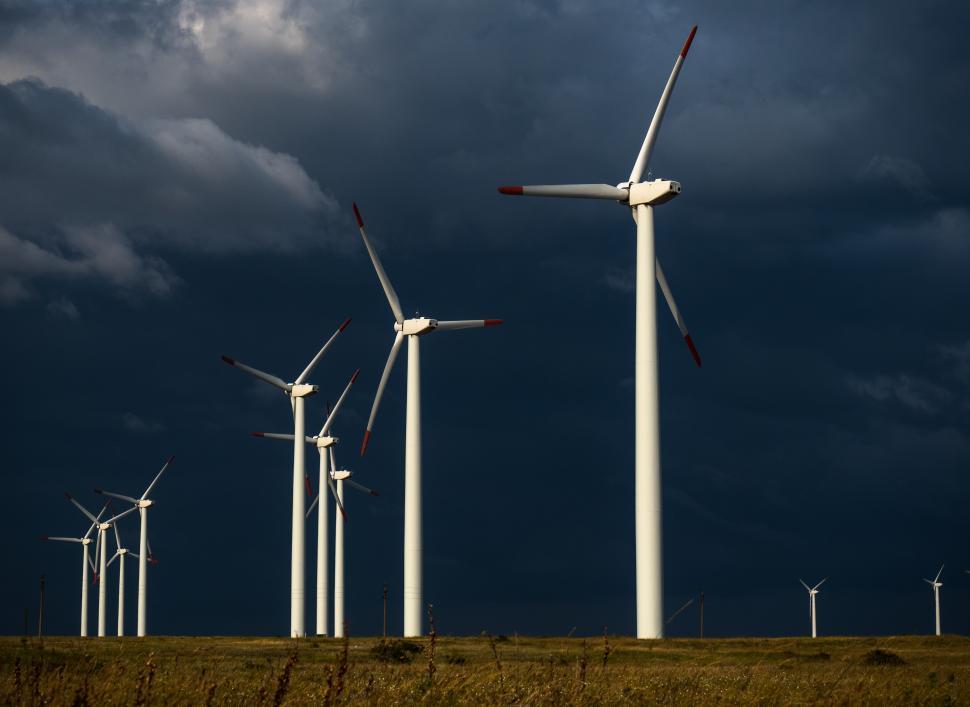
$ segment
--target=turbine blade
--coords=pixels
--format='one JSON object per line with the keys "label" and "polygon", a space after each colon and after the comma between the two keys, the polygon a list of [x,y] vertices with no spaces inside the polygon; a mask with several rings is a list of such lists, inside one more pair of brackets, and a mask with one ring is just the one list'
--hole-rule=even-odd
{"label": "turbine blade", "polygon": [[59,541],[79,543],[83,543],[83,539],[77,538],[66,537],[56,536],[41,536],[41,541]]}
{"label": "turbine blade", "polygon": [[320,431],[319,436],[325,436],[330,430],[332,423],[344,400],[355,382],[359,376],[360,371],[359,367],[354,373],[332,409],[328,414],[326,421]]}
{"label": "turbine blade", "polygon": [[114,524],[122,518],[138,510],[138,506],[133,506],[127,510],[105,521],[105,523]]}
{"label": "turbine blade", "polygon": [[[326,476],[329,489],[336,503],[336,505],[345,522],[348,518],[347,514],[337,492],[336,487],[331,475],[328,473]],[[332,447],[330,448],[331,460],[331,469],[333,469],[333,456]]]}
{"label": "turbine blade", "polygon": [[224,354],[221,359],[226,363],[247,373],[288,393],[292,389],[292,385],[277,377],[242,363]]}
{"label": "turbine blade", "polygon": [[153,565],[157,565],[159,561],[156,558],[151,548],[150,540],[146,540],[148,555],[147,559],[149,563]]}
{"label": "turbine blade", "polygon": [[145,491],[140,500],[145,500],[157,484],[163,473],[167,470],[174,460],[174,456],[170,456]]}
{"label": "turbine blade", "polygon": [[634,183],[639,183],[646,168],[664,116],[672,91],[697,30],[697,26],[694,25],[676,61],[660,99],[637,158],[630,175],[629,182]]}
{"label": "turbine blade", "polygon": [[404,339],[403,333],[397,332],[388,357],[381,379],[379,383],[361,447],[361,457],[365,454],[377,412],[387,381],[394,365],[394,363]]}
{"label": "turbine blade", "polygon": [[307,496],[312,496],[312,488],[309,476],[308,474],[305,474],[305,482],[306,492]]}
{"label": "turbine blade", "polygon": [[[274,433],[254,432],[250,434],[255,437],[279,440],[294,441],[294,434],[278,433]],[[315,443],[315,440],[311,436],[306,436],[305,439],[307,443]]]}
{"label": "turbine blade", "polygon": [[677,306],[661,266],[658,258],[656,261],[656,275],[658,282],[672,314],[697,366],[701,368],[701,359],[688,331],[686,324]]}
{"label": "turbine blade", "polygon": [[116,548],[120,550],[122,546],[120,540],[120,535],[117,524],[115,522],[112,526],[114,533],[116,541]]}
{"label": "turbine blade", "polygon": [[99,519],[92,514],[69,493],[65,492],[65,495],[70,502],[74,505],[89,519],[95,524],[99,524]]}
{"label": "turbine blade", "polygon": [[936,576],[934,580],[934,582],[938,581],[941,574],[945,565],[941,565],[941,567]]}
{"label": "turbine blade", "polygon": [[138,504],[138,499],[123,495],[105,491],[101,489],[94,489],[94,492],[98,494],[114,498],[135,504]]}
{"label": "turbine blade", "polygon": [[484,320],[467,320],[445,321],[438,321],[436,331],[447,331],[471,328],[479,328],[491,326],[496,326],[502,324],[504,320],[496,319],[486,319]]}
{"label": "turbine blade", "polygon": [[116,552],[112,557],[106,564],[106,567],[111,565],[114,561],[119,555],[120,554]]}
{"label": "turbine blade", "polygon": [[806,590],[810,592],[811,590],[811,588],[801,579],[799,579],[799,581]]}
{"label": "turbine blade", "polygon": [[518,195],[552,197],[601,199],[625,202],[629,200],[629,190],[605,184],[565,184],[557,185],[502,186],[498,188],[499,193],[507,195]]}
{"label": "turbine blade", "polygon": [[345,484],[346,484],[358,490],[368,494],[372,496],[379,496],[378,492],[354,481],[348,478],[343,480]]}
{"label": "turbine blade", "polygon": [[336,338],[342,332],[349,326],[351,319],[347,318],[327,341],[314,357],[296,380],[295,384],[299,385],[304,383],[309,375],[315,367]]}
{"label": "turbine blade", "polygon": [[140,556],[137,554],[133,552],[129,551],[127,554],[132,557],[136,559],[140,559]]}
{"label": "turbine blade", "polygon": [[88,530],[83,537],[87,539],[97,526],[101,518],[110,505],[110,500],[104,504],[97,517],[97,522],[92,523]]}
{"label": "turbine blade", "polygon": [[306,517],[308,520],[312,512],[316,506],[319,500],[319,493],[313,500],[311,504],[308,508],[306,512]]}
{"label": "turbine blade", "polygon": [[374,249],[367,236],[360,212],[356,204],[357,203],[353,203],[353,208],[361,236],[374,266],[378,277],[383,288],[396,322],[400,323],[404,321],[404,316],[399,301],[398,297]]}
{"label": "turbine blade", "polygon": [[813,587],[813,590],[817,590],[826,580],[827,582],[827,577],[826,577]]}

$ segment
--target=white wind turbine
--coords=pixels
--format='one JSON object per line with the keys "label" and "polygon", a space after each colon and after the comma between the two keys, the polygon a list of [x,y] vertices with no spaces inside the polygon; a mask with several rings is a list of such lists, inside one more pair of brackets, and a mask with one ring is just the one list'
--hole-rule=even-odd
{"label": "white wind turbine", "polygon": [[681,184],[670,180],[640,181],[647,166],[672,91],[697,29],[696,25],[691,31],[675,62],[628,180],[613,186],[605,184],[578,184],[499,187],[500,193],[511,195],[586,198],[612,200],[630,208],[637,226],[635,370],[635,509],[637,638],[660,638],[664,631],[662,561],[661,473],[659,431],[658,368],[656,328],[656,300],[653,279],[655,275],[684,339],[697,365],[701,366],[701,360],[675,302],[655,253],[653,207],[671,200],[681,192]]}
{"label": "white wind turbine", "polygon": [[293,383],[288,383],[277,377],[241,363],[227,356],[222,356],[223,361],[279,389],[290,398],[294,421],[294,446],[292,488],[291,551],[291,617],[290,636],[296,638],[305,637],[305,506],[305,453],[304,449],[305,427],[304,398],[318,393],[318,386],[305,383],[308,377],[335,339],[351,323],[348,317],[328,340]]}
{"label": "white wind turbine", "polygon": [[107,565],[106,560],[107,542],[106,533],[111,526],[125,516],[133,512],[136,508],[131,508],[110,518],[106,521],[101,521],[89,511],[69,493],[65,492],[65,497],[97,526],[99,532],[96,545],[95,562],[99,563],[99,569],[96,574],[99,588],[98,607],[98,637],[106,637],[106,602],[107,578],[106,571]]}
{"label": "white wind turbine", "polygon": [[943,585],[943,583],[939,581],[944,565],[941,565],[941,567],[935,578],[931,580],[924,578],[924,581],[928,583],[933,587],[935,603],[935,635],[940,636],[941,632],[940,607],[940,589]]}
{"label": "white wind turbine", "polygon": [[810,588],[803,580],[799,579],[799,580],[810,596],[810,611],[812,635],[813,639],[817,637],[816,620],[816,596],[818,593],[818,588],[828,579],[826,577],[814,586]]}
{"label": "white wind turbine", "polygon": [[440,321],[426,317],[405,318],[397,295],[366,233],[358,207],[355,203],[353,207],[362,239],[372,261],[395,319],[395,337],[376,394],[362,443],[361,456],[366,450],[382,395],[402,343],[406,337],[408,341],[407,401],[406,406],[404,541],[404,637],[413,637],[422,635],[423,598],[422,575],[422,522],[421,497],[422,481],[420,374],[420,337],[433,332],[500,325],[503,321],[497,319]]}
{"label": "white wind turbine", "polygon": [[[335,523],[334,605],[334,636],[338,638],[344,638],[347,624],[345,604],[346,592],[345,533],[346,515],[344,511],[344,484],[373,496],[379,496],[378,492],[360,484],[352,479],[353,472],[345,469],[338,469],[335,461],[334,446],[329,446],[330,478],[336,482],[336,500],[342,511],[341,515],[337,516]],[[320,498],[319,494],[308,511],[307,517]]]}
{"label": "white wind turbine", "polygon": [[[117,635],[122,638],[125,634],[124,629],[125,597],[125,562],[126,556],[131,556],[139,560],[139,555],[134,553],[122,546],[120,535],[117,524],[113,525],[116,542],[116,552],[108,562],[106,566],[110,566],[117,558],[119,562],[118,601]],[[154,561],[149,550],[149,559],[154,565]]]}
{"label": "white wind turbine", "polygon": [[138,558],[139,562],[137,620],[137,637],[143,637],[147,635],[147,565],[150,560],[155,564],[148,539],[148,511],[155,503],[149,496],[164,473],[174,460],[174,456],[170,456],[140,498],[136,498],[106,491],[95,489],[96,493],[126,501],[133,504],[132,510],[138,509],[140,517],[140,537]]}
{"label": "white wind turbine", "polygon": [[[329,544],[329,504],[321,503],[318,514],[317,548],[316,603],[316,636],[328,636]],[[318,435],[314,436],[305,436],[306,443],[316,446],[319,456],[319,489],[327,484],[336,501],[340,513],[344,516],[344,510],[329,470],[329,456],[326,450],[339,443],[339,439],[330,435],[330,429],[334,419],[350,389],[359,376],[360,369],[356,370],[333,408],[329,413]],[[294,435],[290,434],[254,432],[252,436],[281,440],[294,441]],[[306,513],[307,519],[317,502],[316,498]],[[308,495],[312,495],[309,486],[309,478],[305,476]]]}
{"label": "white wind turbine", "polygon": [[97,528],[101,518],[108,507],[106,503],[83,537],[78,538],[59,536],[42,536],[41,539],[45,541],[57,541],[77,543],[82,544],[82,567],[80,637],[88,637],[88,604],[89,584],[87,572],[88,566],[97,577],[97,571],[89,553],[88,547],[94,540],[90,537],[92,532]]}

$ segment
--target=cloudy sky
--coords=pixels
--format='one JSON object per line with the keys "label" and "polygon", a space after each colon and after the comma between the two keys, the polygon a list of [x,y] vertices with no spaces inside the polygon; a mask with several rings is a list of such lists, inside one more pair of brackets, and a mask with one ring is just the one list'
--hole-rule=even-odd
{"label": "cloudy sky", "polygon": [[[965,3],[683,3],[539,0],[509,2],[242,0],[0,0],[0,309],[5,583],[0,584],[0,632],[20,632],[24,606],[36,607],[36,578],[47,573],[49,632],[77,632],[78,551],[36,537],[84,533],[86,523],[61,492],[96,506],[95,486],[138,494],[170,453],[178,458],[159,488],[152,526],[151,630],[162,633],[286,634],[289,606],[290,448],[248,437],[252,430],[285,431],[292,424],[285,399],[219,362],[224,353],[292,380],[345,316],[354,321],[314,375],[323,392],[307,405],[311,429],[356,366],[363,371],[335,431],[347,441],[337,456],[381,497],[349,496],[349,619],[354,634],[380,631],[382,583],[390,586],[392,631],[401,630],[404,365],[392,377],[366,459],[356,451],[392,336],[390,312],[352,221],[351,202],[359,203],[406,311],[444,319],[501,317],[504,327],[431,336],[422,347],[425,460],[425,593],[443,633],[632,632],[635,627],[633,569],[633,228],[626,210],[605,202],[508,199],[495,193],[499,184],[625,180],[671,66],[692,24],[700,25],[650,165],[653,176],[678,179],[684,193],[656,212],[657,250],[705,363],[697,370],[665,310],[659,311],[667,614],[703,590],[709,634],[796,634],[808,630],[807,597],[797,581],[830,578],[819,599],[819,631],[830,634],[927,632],[932,628],[932,591],[921,581],[944,564],[943,630],[970,633],[970,324],[965,311],[970,297],[970,54],[961,31],[970,21]],[[673,636],[696,632],[697,614],[688,610],[669,626]],[[134,544],[137,524],[122,532]]]}

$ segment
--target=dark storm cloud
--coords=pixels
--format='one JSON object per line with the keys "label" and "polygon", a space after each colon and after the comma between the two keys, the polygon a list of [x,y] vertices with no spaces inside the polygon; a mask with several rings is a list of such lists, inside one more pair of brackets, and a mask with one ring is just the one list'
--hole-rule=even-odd
{"label": "dark storm cloud", "polygon": [[[133,459],[175,440],[235,505],[207,530],[227,552],[225,576],[254,579],[250,593],[229,600],[274,611],[286,591],[254,580],[287,569],[275,553],[287,540],[272,521],[245,549],[235,545],[251,517],[287,519],[286,500],[255,484],[289,464],[283,455],[239,443],[239,428],[289,422],[268,392],[203,367],[224,349],[298,369],[332,319],[353,309],[355,338],[334,369],[364,367],[360,397],[350,404],[346,426],[365,418],[388,344],[386,305],[346,214],[351,199],[359,201],[406,309],[436,307],[435,316],[504,316],[503,332],[435,341],[426,348],[427,585],[443,618],[461,629],[558,631],[632,627],[632,226],[627,211],[612,204],[503,199],[493,191],[499,183],[624,181],[672,62],[692,23],[701,25],[670,106],[650,170],[683,181],[684,194],[657,212],[658,252],[706,364],[696,372],[665,309],[660,314],[668,601],[699,588],[726,601],[717,633],[794,631],[803,607],[777,598],[752,611],[752,576],[772,596],[802,601],[797,575],[812,570],[876,596],[880,584],[935,571],[939,557],[964,557],[970,447],[970,328],[962,313],[970,296],[969,54],[958,30],[970,21],[965,4],[650,3],[568,1],[487,3],[184,1],[9,3],[0,12],[0,178],[0,298],[20,338],[6,354],[12,367],[61,380],[60,405],[84,401],[91,413],[65,429],[127,430]],[[389,386],[372,457],[359,463],[384,493],[355,538],[374,560],[354,567],[357,586],[371,590],[399,573],[401,374]],[[898,602],[870,598],[840,617],[845,632],[920,630],[907,604],[923,596],[905,586]],[[114,349],[119,329],[129,346],[151,352],[164,335],[175,363],[155,363],[139,404],[86,381],[92,369],[104,379],[142,380],[142,372]],[[113,290],[157,294],[148,321],[67,285],[81,280],[107,282]],[[26,440],[44,419],[27,386],[6,383],[30,422],[4,420]],[[229,630],[275,630],[282,614],[237,627],[222,606],[195,613]],[[37,340],[87,353],[68,378]],[[70,462],[52,453],[51,475],[72,480]],[[303,246],[332,245],[334,257],[306,259]],[[10,439],[14,457],[32,463],[28,443]],[[248,564],[251,553],[267,558],[257,573]],[[71,440],[109,453],[90,436]],[[46,304],[27,301],[43,286]]]}
{"label": "dark storm cloud", "polygon": [[49,87],[34,79],[0,86],[0,150],[4,155],[0,201],[1,292],[6,303],[27,297],[28,282],[50,278],[103,278],[116,286],[165,295],[179,280],[157,253],[180,251],[215,253],[289,249],[322,244],[336,206],[293,157],[234,140],[206,118],[132,121],[105,111],[67,90]]}

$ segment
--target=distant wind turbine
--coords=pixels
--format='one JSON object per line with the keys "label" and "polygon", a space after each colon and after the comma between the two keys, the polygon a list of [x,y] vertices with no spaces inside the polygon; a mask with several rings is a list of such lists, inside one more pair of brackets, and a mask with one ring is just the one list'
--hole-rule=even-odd
{"label": "distant wind turbine", "polygon": [[92,532],[97,528],[102,516],[109,507],[106,502],[86,533],[80,538],[57,536],[42,536],[40,540],[49,541],[56,541],[78,543],[82,545],[81,609],[80,628],[80,637],[88,637],[88,617],[89,591],[88,568],[96,576],[95,566],[89,554],[89,546],[94,540],[90,537]]}
{"label": "distant wind turbine", "polygon": [[107,542],[106,533],[111,526],[126,515],[134,512],[135,508],[131,508],[110,518],[106,521],[101,521],[89,511],[69,493],[65,492],[65,496],[74,505],[90,520],[96,525],[99,531],[96,546],[96,561],[99,561],[99,569],[97,575],[99,586],[98,613],[98,637],[106,637],[106,593],[107,585],[106,560]]}
{"label": "distant wind turbine", "polygon": [[642,639],[664,637],[661,482],[657,337],[655,276],[694,361],[700,366],[701,360],[674,299],[655,253],[653,209],[681,194],[681,184],[675,181],[656,179],[640,182],[648,164],[672,91],[697,30],[696,25],[691,31],[676,60],[628,179],[614,186],[606,184],[577,184],[521,186],[501,186],[498,192],[508,195],[581,198],[611,200],[630,208],[636,225],[636,248],[635,419],[635,526],[637,637]]}
{"label": "distant wind turbine", "polygon": [[[316,585],[316,636],[329,636],[328,628],[329,554],[329,504],[321,502],[318,513]],[[329,434],[334,419],[351,388],[359,376],[361,370],[357,368],[332,410],[328,410],[328,415],[319,433],[314,436],[305,436],[305,443],[316,446],[319,458],[319,487],[321,491],[327,484],[336,502],[338,510],[343,517],[345,513],[330,473],[328,449],[339,443],[339,439]],[[277,433],[253,432],[253,436],[257,437],[289,441],[294,441],[294,435]],[[310,513],[317,504],[316,498],[308,510],[304,517],[309,518]],[[304,476],[308,495],[312,495],[308,477]]]}
{"label": "distant wind turbine", "polygon": [[116,542],[116,552],[108,562],[106,566],[110,566],[117,558],[119,562],[118,597],[118,602],[117,635],[122,638],[125,634],[124,629],[125,599],[125,559],[129,555],[139,560],[139,555],[133,553],[122,545],[117,524],[113,525]]}
{"label": "distant wind turbine", "polygon": [[393,314],[395,337],[375,397],[361,447],[361,456],[365,453],[383,393],[397,356],[406,337],[408,342],[408,357],[405,448],[404,557],[404,637],[413,637],[422,635],[422,618],[424,613],[422,572],[423,566],[422,521],[422,478],[420,376],[420,337],[434,332],[493,326],[503,323],[498,319],[442,321],[426,317],[405,318],[397,295],[366,232],[359,209],[354,202],[353,207],[360,233]]}
{"label": "distant wind turbine", "polygon": [[140,498],[136,498],[106,491],[95,489],[96,493],[132,503],[133,509],[138,509],[140,517],[140,537],[138,558],[139,564],[137,618],[137,636],[142,637],[147,636],[147,566],[149,562],[155,563],[148,539],[148,511],[156,502],[148,497],[156,486],[164,473],[170,466],[174,460],[174,456],[170,456]]}
{"label": "distant wind turbine", "polygon": [[305,512],[306,504],[305,495],[305,452],[304,448],[305,428],[304,399],[317,393],[319,388],[306,382],[309,375],[336,338],[350,323],[349,317],[338,328],[293,383],[288,383],[278,377],[243,364],[227,356],[222,356],[223,361],[279,389],[289,397],[294,419],[294,443],[292,489],[291,545],[291,586],[290,637],[299,638],[306,636],[305,617],[305,535],[306,531]]}
{"label": "distant wind turbine", "polygon": [[939,581],[944,565],[941,565],[941,567],[935,578],[931,580],[924,578],[924,581],[931,585],[934,591],[935,607],[935,635],[940,637],[941,633],[940,600],[940,590],[943,585],[943,583]]}
{"label": "distant wind turbine", "polygon": [[816,596],[818,593],[818,588],[828,579],[826,577],[813,587],[809,587],[803,580],[799,579],[800,582],[809,594],[810,598],[810,610],[812,637],[817,638],[816,619]]}

